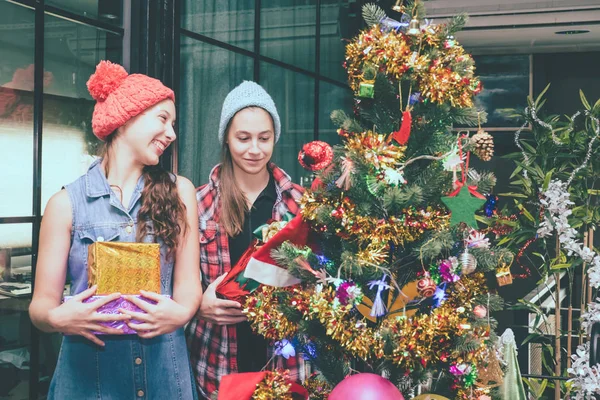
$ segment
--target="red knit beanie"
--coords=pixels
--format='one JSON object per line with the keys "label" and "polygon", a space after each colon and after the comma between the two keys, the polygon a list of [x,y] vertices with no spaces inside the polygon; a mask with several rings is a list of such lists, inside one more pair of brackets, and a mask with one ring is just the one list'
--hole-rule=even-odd
{"label": "red knit beanie", "polygon": [[97,101],[94,110],[92,120],[92,128],[94,133],[99,139],[103,140],[130,119],[163,100],[168,99],[174,100],[174,92],[169,88],[165,86],[158,80],[142,74],[128,74],[122,66],[108,61],[100,61],[87,83],[88,90],[93,98]]}

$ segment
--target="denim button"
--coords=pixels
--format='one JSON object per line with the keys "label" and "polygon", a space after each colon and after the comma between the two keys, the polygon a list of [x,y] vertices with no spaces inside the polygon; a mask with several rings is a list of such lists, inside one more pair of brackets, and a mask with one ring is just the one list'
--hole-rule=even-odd
{"label": "denim button", "polygon": [[132,230],[133,230],[131,226],[127,226],[125,229],[125,230],[127,234],[131,234]]}
{"label": "denim button", "polygon": [[140,365],[142,363],[142,359],[138,357],[138,358],[135,359],[135,363],[136,365]]}
{"label": "denim button", "polygon": [[137,395],[139,397],[143,397],[144,395],[144,391],[142,390],[138,390]]}

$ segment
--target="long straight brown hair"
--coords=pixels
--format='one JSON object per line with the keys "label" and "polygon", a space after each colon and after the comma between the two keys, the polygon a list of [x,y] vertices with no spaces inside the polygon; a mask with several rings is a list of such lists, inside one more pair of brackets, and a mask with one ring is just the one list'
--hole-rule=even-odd
{"label": "long straight brown hair", "polygon": [[[245,195],[237,184],[235,178],[232,157],[226,140],[224,140],[221,151],[221,163],[219,180],[220,202],[220,213],[219,222],[229,237],[233,237],[242,232],[245,220],[245,214],[248,210],[247,200]],[[229,126],[226,130],[226,134],[228,134]]]}
{"label": "long straight brown hair", "polygon": [[[139,243],[150,231],[150,222],[155,239],[160,238],[168,248],[168,257],[172,257],[179,243],[180,233],[186,234],[188,227],[186,216],[186,208],[179,195],[175,181],[167,171],[159,165],[143,167],[144,185],[141,196],[141,206],[138,216],[138,225],[136,239]],[[114,144],[114,139],[119,132],[115,132],[107,137],[100,154],[106,161],[105,173],[108,178],[110,164],[110,149]]]}

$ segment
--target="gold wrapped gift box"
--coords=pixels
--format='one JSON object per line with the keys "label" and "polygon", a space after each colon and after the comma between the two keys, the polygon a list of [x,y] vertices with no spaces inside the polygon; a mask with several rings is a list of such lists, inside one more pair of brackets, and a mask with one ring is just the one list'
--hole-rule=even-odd
{"label": "gold wrapped gift box", "polygon": [[160,270],[160,246],[156,243],[101,242],[95,242],[88,247],[88,282],[90,287],[94,284],[98,285],[97,294],[102,295],[118,292],[124,294],[139,294],[140,290],[144,290],[161,293]]}

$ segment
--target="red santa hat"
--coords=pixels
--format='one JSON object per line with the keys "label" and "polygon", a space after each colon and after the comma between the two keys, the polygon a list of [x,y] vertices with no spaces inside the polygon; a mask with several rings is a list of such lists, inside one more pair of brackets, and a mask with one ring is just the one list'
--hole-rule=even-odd
{"label": "red santa hat", "polygon": [[311,229],[309,224],[303,220],[300,214],[292,219],[288,224],[251,255],[244,272],[244,277],[249,278],[266,285],[278,287],[285,287],[301,283],[301,280],[279,266],[273,259],[271,255],[272,250],[276,249],[287,241],[297,246],[310,246],[314,248],[314,244],[311,240]]}

